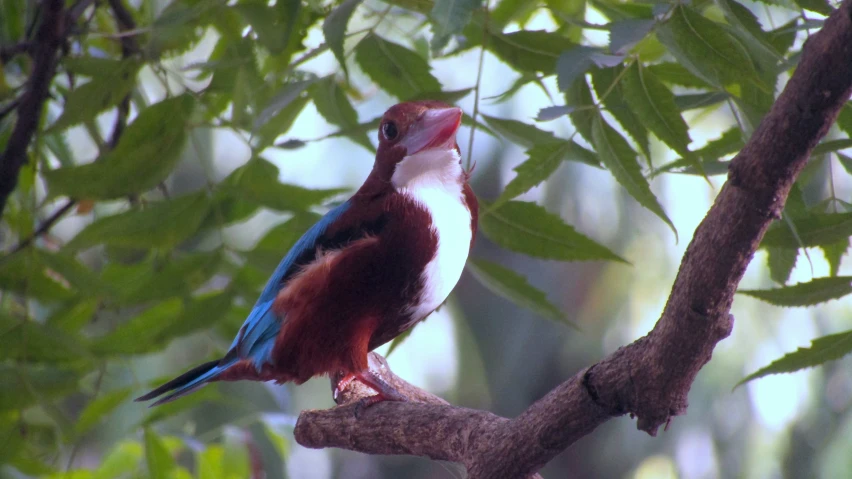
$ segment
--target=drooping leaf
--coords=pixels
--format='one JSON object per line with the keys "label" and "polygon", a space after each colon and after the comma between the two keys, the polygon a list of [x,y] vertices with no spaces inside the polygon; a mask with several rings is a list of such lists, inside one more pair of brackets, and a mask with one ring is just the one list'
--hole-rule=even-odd
{"label": "drooping leaf", "polygon": [[124,387],[101,395],[92,401],[88,403],[78,417],[75,426],[75,435],[80,436],[87,432],[107,415],[127,400],[132,391],[130,387]]}
{"label": "drooping leaf", "polygon": [[129,94],[135,83],[136,75],[141,65],[137,60],[130,59],[118,61],[109,61],[111,65],[102,65],[102,70],[92,77],[92,80],[74,89],[66,98],[61,115],[51,127],[52,130],[61,130],[84,121],[93,120],[100,113],[109,108],[117,105],[125,96]]}
{"label": "drooping leaf", "polygon": [[317,204],[346,190],[340,189],[334,189],[312,190],[293,185],[283,184],[278,181],[279,172],[277,167],[263,158],[255,158],[233,171],[222,183],[221,187],[240,197],[272,209],[287,211],[304,211]]}
{"label": "drooping leaf", "polygon": [[566,104],[575,108],[575,111],[569,114],[572,122],[578,133],[589,143],[593,143],[592,124],[595,118],[600,115],[598,107],[593,100],[589,86],[585,78],[581,77],[574,82],[569,89],[564,92]]}
{"label": "drooping leaf", "polygon": [[[338,83],[332,75],[313,85],[311,89],[311,96],[318,112],[330,123],[338,126],[343,130],[354,128],[358,126],[358,116],[343,88]],[[346,136],[371,152],[375,150],[367,135],[366,132],[358,132]]]}
{"label": "drooping leaf", "polygon": [[798,250],[794,249],[776,248],[767,248],[768,256],[768,266],[771,279],[777,283],[784,285],[789,279],[798,257]]}
{"label": "drooping leaf", "polygon": [[[299,98],[302,93],[315,82],[319,81],[319,77],[311,77],[311,78],[286,84],[282,89],[275,94],[269,103],[258,115],[254,123],[254,130],[256,131],[260,129],[289,105]],[[279,131],[279,135],[286,131]]]}
{"label": "drooping leaf", "polygon": [[461,33],[471,19],[472,12],[481,6],[481,0],[435,0],[430,16],[432,20],[433,30],[433,36],[431,42],[431,48],[434,54],[443,50],[452,35]]}
{"label": "drooping leaf", "polygon": [[830,276],[837,276],[838,274],[842,259],[848,251],[850,243],[848,239],[845,239],[830,245],[822,245],[821,248],[823,251],[824,255],[830,266]]}
{"label": "drooping leaf", "polygon": [[372,32],[361,40],[355,50],[355,57],[362,70],[377,84],[384,90],[400,99],[406,99],[421,93],[441,90],[441,86],[437,79],[430,73],[430,66],[420,55],[396,43],[386,40]]}
{"label": "drooping leaf", "polygon": [[175,461],[160,438],[155,434],[151,428],[144,428],[145,455],[147,468],[149,477],[153,479],[168,479],[172,470],[175,468]]}
{"label": "drooping leaf", "polygon": [[323,23],[322,30],[327,44],[337,59],[345,74],[348,75],[344,52],[344,40],[348,22],[355,10],[362,0],[344,0],[340,5],[330,12]]}
{"label": "drooping leaf", "polygon": [[842,297],[852,292],[852,277],[844,276],[817,278],[809,282],[767,290],[739,290],[738,293],[751,296],[777,306],[810,306]]}
{"label": "drooping leaf", "polygon": [[101,244],[129,247],[170,249],[195,234],[210,209],[210,200],[204,191],[173,199],[155,202],[150,204],[143,209],[135,209],[115,215],[103,217],[92,223],[71,240],[66,246],[68,250],[73,251]]}
{"label": "drooping leaf", "polygon": [[689,6],[681,4],[672,10],[671,18],[656,29],[657,37],[683,66],[706,81],[716,85],[739,81],[756,81],[758,77],[753,63],[744,47],[726,30],[719,24],[705,17]]}
{"label": "drooping leaf", "polygon": [[625,261],[605,247],[579,233],[572,227],[563,222],[561,218],[548,212],[542,207],[534,203],[515,201],[509,201],[498,208],[491,210],[485,209],[480,216],[479,226],[484,235],[497,244],[507,249],[540,258],[568,261],[583,260],[600,260]]}
{"label": "drooping leaf", "polygon": [[526,278],[512,270],[493,262],[482,259],[472,259],[467,264],[469,271],[485,286],[493,292],[524,308],[531,310],[548,319],[573,325],[567,321],[563,312],[548,300],[545,293],[529,284]]}
{"label": "drooping leaf", "polygon": [[605,122],[602,116],[598,115],[592,125],[593,142],[600,159],[606,168],[610,170],[615,178],[640,204],[660,217],[672,230],[677,237],[677,231],[650,188],[648,182],[642,174],[636,158],[636,154],[620,134]]}
{"label": "drooping leaf", "polygon": [[286,133],[290,129],[309,102],[309,98],[306,92],[301,92],[298,96],[282,108],[260,127],[255,130],[253,139],[255,143],[257,152],[265,147],[273,145],[278,137]]}
{"label": "drooping leaf", "polygon": [[770,227],[761,243],[761,247],[798,248],[833,244],[852,236],[852,213],[838,213],[836,214],[814,214],[792,220],[798,235],[793,234],[788,225],[783,222],[777,222]]}
{"label": "drooping leaf", "polygon": [[[606,109],[617,121],[639,147],[648,160],[650,167],[652,155],[650,150],[649,135],[644,119],[640,118],[629,105],[625,99],[624,84],[624,67],[604,68],[594,70],[591,75],[593,87],[599,99],[601,99]],[[590,129],[592,125],[587,125],[585,129]]]}
{"label": "drooping leaf", "polygon": [[765,367],[748,376],[739,382],[737,386],[758,378],[774,374],[794,372],[811,367],[815,367],[846,356],[852,349],[852,330],[840,333],[825,336],[812,340],[810,348],[798,348],[796,352],[789,353]]}
{"label": "drooping leaf", "polygon": [[690,94],[677,95],[674,99],[675,105],[681,112],[694,109],[703,108],[721,103],[729,99],[731,97],[725,92],[710,92],[706,93]]}
{"label": "drooping leaf", "polygon": [[193,97],[187,94],[164,100],[143,110],[124,132],[117,147],[93,163],[79,166],[60,168],[43,172],[51,197],[63,195],[78,199],[112,199],[143,192],[156,186],[165,179],[174,167],[181,154],[186,137],[186,125],[194,104]]}
{"label": "drooping leaf", "polygon": [[687,146],[691,141],[688,130],[688,126],[680,114],[673,95],[671,91],[649,71],[644,68],[636,61],[627,71],[622,81],[625,99],[632,109],[642,120],[647,127],[661,140],[681,155],[691,156]]}
{"label": "drooping leaf", "polygon": [[[572,141],[561,141],[557,142],[544,143],[534,147],[527,151],[528,159],[523,163],[514,169],[518,175],[510,181],[499,198],[495,202],[493,207],[497,208],[506,202],[524,193],[548,178],[564,160],[571,159],[584,162],[588,161],[582,152],[587,151]],[[591,166],[600,166],[595,161]]]}
{"label": "drooping leaf", "polygon": [[502,136],[519,145],[528,148],[533,148],[534,146],[546,143],[560,141],[550,132],[541,130],[533,125],[510,119],[497,118],[482,114],[481,116],[489,127]]}
{"label": "drooping leaf", "polygon": [[654,64],[646,67],[651,71],[661,80],[670,84],[692,88],[707,89],[712,88],[710,84],[696,76],[679,63],[663,62],[665,63]]}
{"label": "drooping leaf", "polygon": [[834,140],[822,142],[813,149],[811,156],[819,155],[846,149],[848,148],[852,148],[852,139],[843,139],[839,140]]}

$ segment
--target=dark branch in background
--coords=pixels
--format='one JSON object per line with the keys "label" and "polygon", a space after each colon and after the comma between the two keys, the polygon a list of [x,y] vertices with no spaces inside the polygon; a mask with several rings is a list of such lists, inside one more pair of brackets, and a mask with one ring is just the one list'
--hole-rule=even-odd
{"label": "dark branch in background", "polygon": [[0,156],[0,218],[2,216],[7,200],[17,185],[19,171],[27,160],[27,149],[40,121],[44,104],[49,94],[49,87],[55,72],[57,61],[57,53],[62,44],[65,27],[64,8],[64,0],[44,0],[40,8],[42,20],[35,36],[31,51],[33,59],[33,69],[28,81],[27,87],[21,98],[18,108],[17,120],[4,152]]}
{"label": "dark branch in background", "polygon": [[[389,371],[379,372],[386,380],[413,399],[409,403],[383,402],[354,415],[356,407],[351,404],[324,411],[304,411],[300,416],[294,433],[298,443],[310,448],[337,447],[376,454],[409,454],[462,463],[468,470],[470,479],[522,478],[538,470],[559,453],[609,419],[629,413],[637,417],[637,427],[653,435],[674,416],[686,413],[687,394],[699,370],[707,363],[717,342],[729,335],[734,322],[729,312],[737,286],[770,223],[779,217],[791,187],[816,144],[825,135],[852,91],[852,0],[847,0],[826,20],[823,29],[805,43],[800,64],[766,117],[730,166],[729,179],[697,230],[684,256],[667,305],[652,332],[564,382],[513,420],[484,412],[451,406],[422,396],[422,392],[400,380]],[[367,389],[341,395],[348,402],[373,393]]]}
{"label": "dark branch in background", "polygon": [[12,45],[4,46],[0,46],[0,63],[8,63],[11,59],[20,54],[27,52],[31,45],[30,42],[21,42]]}

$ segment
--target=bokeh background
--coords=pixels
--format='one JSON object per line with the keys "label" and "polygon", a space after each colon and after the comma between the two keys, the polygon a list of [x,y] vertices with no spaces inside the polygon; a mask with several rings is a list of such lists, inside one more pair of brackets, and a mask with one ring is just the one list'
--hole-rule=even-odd
{"label": "bokeh background", "polygon": [[[548,180],[519,199],[536,202],[630,262],[563,262],[539,260],[502,249],[480,234],[472,254],[509,267],[522,274],[564,312],[565,322],[549,320],[492,293],[467,270],[447,305],[423,323],[388,357],[392,368],[400,376],[457,404],[512,417],[581,369],[650,331],[659,316],[692,233],[707,211],[726,177],[664,173],[650,183],[679,234],[633,200],[606,171],[574,162],[564,162]],[[736,319],[732,335],[720,343],[691,390],[688,412],[654,438],[636,430],[635,421],[625,417],[608,422],[555,459],[541,472],[545,478],[750,478],[847,477],[852,469],[850,407],[852,396],[852,366],[848,358],[794,374],[773,375],[735,387],[741,379],[814,338],[849,328],[852,300],[848,297],[809,308],[779,308],[739,294],[731,311]],[[144,468],[138,466],[146,440],[141,425],[148,425],[183,466],[193,469],[198,457],[223,458],[231,477],[246,477],[248,463],[270,478],[464,478],[460,466],[410,457],[380,457],[339,450],[309,450],[296,444],[291,433],[300,409],[332,407],[328,380],[320,377],[298,387],[242,383],[209,385],[192,403],[161,413],[125,399],[84,436],[55,450],[52,457],[64,472],[51,477],[111,477],[109,473],[85,475],[111,461],[132,466],[114,477],[145,476]],[[177,374],[223,351],[229,341],[224,333],[238,327],[246,308],[237,309],[218,327],[178,339],[159,352],[115,360],[87,379],[79,398],[52,405],[75,422],[92,393],[131,387],[135,397],[157,379]],[[371,171],[373,153],[345,138],[326,138],[295,149],[268,148],[262,155],[280,169],[279,181],[311,188],[357,188]],[[535,122],[540,109],[551,105],[558,90],[554,76],[523,87],[507,100],[502,97],[519,75],[492,53],[484,54],[478,112],[495,117],[516,119],[568,139],[575,132],[567,116],[548,122]],[[227,128],[196,128],[167,187],[173,197],[220,182],[253,155],[244,137]],[[526,156],[522,146],[465,125],[457,136],[464,157],[471,151],[476,166],[471,182],[479,198],[496,199]],[[201,90],[209,82],[190,67],[208,60],[219,38],[212,28],[191,50],[161,63],[168,73],[165,85],[147,66],[140,74],[144,94],[151,103],[187,88]],[[223,244],[234,252],[251,252],[268,231],[293,215],[265,209],[245,220],[182,246],[184,252],[207,251]],[[815,166],[801,185],[806,202],[817,203],[830,194],[849,201],[852,183],[833,156]],[[730,102],[684,113],[697,149],[739,121]],[[479,48],[429,62],[445,90],[461,90],[476,85]],[[372,119],[398,100],[377,87],[356,66],[350,65],[351,80],[362,96],[354,104],[360,120]],[[418,17],[400,15],[376,29],[386,38],[424,48],[429,36]],[[322,138],[336,130],[309,103],[282,140]],[[98,216],[111,213],[117,206],[105,203],[90,214],[71,215],[59,222],[41,248],[69,240]],[[829,275],[830,267],[821,249],[809,248],[799,255],[790,284]],[[68,145],[81,164],[98,157],[98,148],[84,126],[68,129]],[[772,288],[765,250],[760,250],[748,268],[741,289]],[[782,25],[797,13],[773,6],[743,1],[765,25]],[[324,76],[340,71],[336,58],[327,50],[304,63],[300,69]],[[368,1],[353,15],[348,31],[369,27],[387,5]],[[552,30],[557,26],[546,10],[531,16],[522,27],[527,30]],[[652,138],[653,163],[659,166],[678,157],[668,147]],[[206,281],[201,290],[219,290],[232,279],[221,273]],[[585,43],[607,45],[606,31],[584,30]],[[324,42],[320,27],[310,28],[305,43],[309,51]],[[81,254],[81,261],[97,269],[103,251],[96,248]],[[608,21],[599,11],[589,5],[582,20],[594,25]],[[18,468],[0,466],[2,478],[26,477]],[[475,97],[471,93],[457,102],[469,114],[474,111]],[[96,120],[108,132],[116,112],[106,112]],[[53,417],[44,403],[27,414]],[[275,268],[267,251],[259,271]],[[95,328],[112,321],[106,311]],[[62,112],[55,104],[49,114],[54,118]]]}

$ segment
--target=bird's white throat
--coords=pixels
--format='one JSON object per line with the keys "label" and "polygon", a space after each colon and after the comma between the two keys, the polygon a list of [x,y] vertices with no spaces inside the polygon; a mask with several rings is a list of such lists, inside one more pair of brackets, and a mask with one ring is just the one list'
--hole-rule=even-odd
{"label": "bird's white throat", "polygon": [[431,214],[432,228],[438,239],[437,252],[423,272],[423,289],[418,303],[410,306],[408,313],[411,321],[420,321],[443,303],[458,282],[467,259],[471,240],[471,215],[465,202],[463,188],[465,180],[458,152],[454,150],[429,149],[406,157],[398,164],[392,177],[392,183],[397,190],[422,205]]}

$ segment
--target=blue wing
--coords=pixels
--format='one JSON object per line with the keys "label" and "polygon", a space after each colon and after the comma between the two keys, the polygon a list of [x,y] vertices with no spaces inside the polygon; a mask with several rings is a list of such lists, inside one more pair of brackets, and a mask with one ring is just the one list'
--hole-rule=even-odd
{"label": "blue wing", "polygon": [[274,345],[274,341],[280,330],[281,321],[272,310],[272,305],[280,289],[282,280],[292,271],[297,261],[304,253],[315,249],[318,242],[330,225],[336,221],[350,206],[350,201],[347,201],[332,209],[315,224],[298,240],[279,264],[275,270],[261,293],[259,298],[232,344],[228,353],[221,362],[226,363],[239,358],[251,358],[258,370],[269,360]]}

